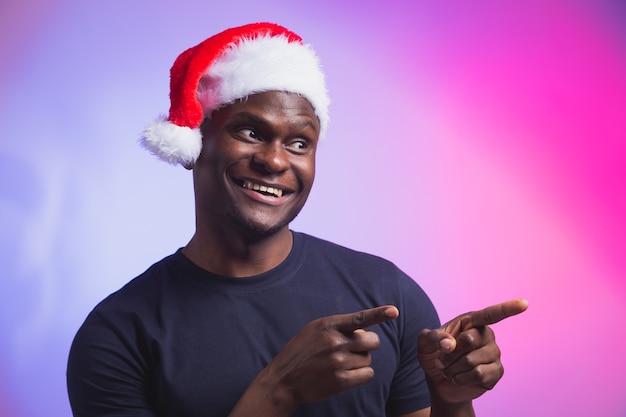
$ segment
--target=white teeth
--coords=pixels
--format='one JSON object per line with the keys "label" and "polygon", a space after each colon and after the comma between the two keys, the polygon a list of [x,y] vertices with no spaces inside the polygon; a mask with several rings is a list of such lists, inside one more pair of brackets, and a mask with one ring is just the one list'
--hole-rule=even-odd
{"label": "white teeth", "polygon": [[267,186],[254,183],[250,181],[244,181],[243,187],[249,189],[266,193],[272,194],[276,197],[281,197],[283,193],[282,189]]}

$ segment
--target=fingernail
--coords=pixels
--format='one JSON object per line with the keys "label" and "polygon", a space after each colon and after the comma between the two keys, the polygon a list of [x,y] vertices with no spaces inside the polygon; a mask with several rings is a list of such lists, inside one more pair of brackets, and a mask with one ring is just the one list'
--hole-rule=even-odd
{"label": "fingernail", "polygon": [[445,367],[444,363],[439,359],[436,359],[434,362],[436,368],[440,370],[443,370]]}
{"label": "fingernail", "polygon": [[449,339],[444,339],[439,342],[439,344],[440,348],[445,351],[450,351],[452,348],[452,341]]}

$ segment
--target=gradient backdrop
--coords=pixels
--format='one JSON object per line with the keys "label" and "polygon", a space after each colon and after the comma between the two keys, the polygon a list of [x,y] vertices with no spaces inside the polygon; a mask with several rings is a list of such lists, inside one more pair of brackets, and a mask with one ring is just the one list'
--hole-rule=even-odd
{"label": "gradient backdrop", "polygon": [[428,291],[444,319],[517,296],[530,299],[530,310],[495,326],[507,372],[499,385],[475,403],[480,416],[626,416],[626,358],[623,333],[626,326],[626,6],[622,0],[348,1],[230,0],[225,2],[124,0],[93,2],[74,0],[3,0],[0,6],[0,244],[0,415],[15,417],[70,416],[64,378],[66,358],[73,335],[93,305],[153,263],[186,243],[194,230],[191,173],[162,163],[136,146],[142,126],[168,108],[168,70],[177,54],[223,28],[266,19],[291,27],[317,48],[327,72],[333,102],[330,132],[319,152],[318,179],[309,203],[292,227],[348,246],[388,257],[411,275]]}

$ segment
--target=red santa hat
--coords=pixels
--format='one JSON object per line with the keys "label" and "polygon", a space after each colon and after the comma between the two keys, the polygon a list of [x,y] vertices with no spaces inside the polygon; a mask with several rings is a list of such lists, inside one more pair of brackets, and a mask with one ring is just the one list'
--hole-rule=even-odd
{"label": "red santa hat", "polygon": [[270,23],[254,23],[226,30],[181,53],[172,66],[170,74],[170,104],[169,116],[161,116],[147,127],[142,134],[140,141],[145,148],[167,163],[187,165],[193,164],[199,155],[202,145],[202,137],[199,128],[205,117],[209,117],[214,110],[255,93],[274,90],[291,92],[301,95],[311,103],[320,122],[320,139],[324,136],[329,121],[328,106],[330,102],[319,60],[311,46],[303,43],[298,35],[281,26]]}

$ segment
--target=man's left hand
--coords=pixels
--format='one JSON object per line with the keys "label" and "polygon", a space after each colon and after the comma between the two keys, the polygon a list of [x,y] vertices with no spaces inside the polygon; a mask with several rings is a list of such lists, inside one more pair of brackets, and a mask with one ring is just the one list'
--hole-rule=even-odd
{"label": "man's left hand", "polygon": [[503,367],[500,361],[500,350],[495,341],[494,333],[488,326],[504,319],[521,313],[527,309],[528,302],[522,299],[518,299],[491,306],[479,311],[470,312],[459,316],[435,330],[423,330],[418,337],[418,359],[427,376],[430,390],[442,401],[449,403],[461,403],[473,400],[492,388],[503,375]]}

